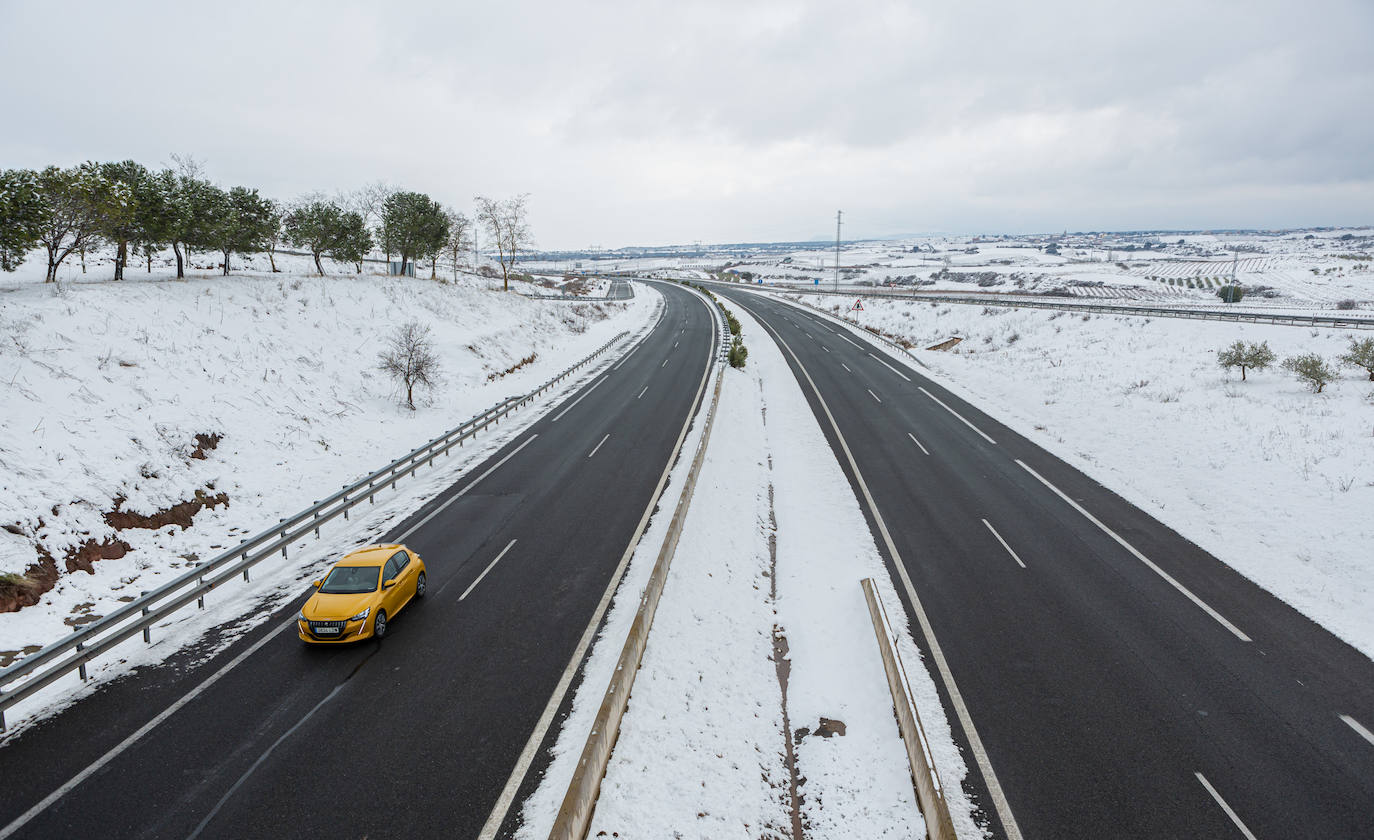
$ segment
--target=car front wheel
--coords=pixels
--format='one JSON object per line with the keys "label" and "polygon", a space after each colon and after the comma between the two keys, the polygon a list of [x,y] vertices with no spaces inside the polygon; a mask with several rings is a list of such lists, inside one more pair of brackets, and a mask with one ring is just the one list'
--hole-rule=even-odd
{"label": "car front wheel", "polygon": [[417,577],[415,593],[415,598],[422,598],[425,596],[427,588],[427,580],[425,572],[420,572]]}
{"label": "car front wheel", "polygon": [[374,632],[373,634],[375,638],[380,638],[384,637],[387,631],[387,617],[384,611],[379,611],[374,620]]}

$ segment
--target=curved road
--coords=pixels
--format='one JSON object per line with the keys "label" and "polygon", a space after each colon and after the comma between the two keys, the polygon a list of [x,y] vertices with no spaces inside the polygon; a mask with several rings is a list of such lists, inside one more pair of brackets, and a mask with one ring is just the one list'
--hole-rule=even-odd
{"label": "curved road", "polygon": [[[717,343],[715,316],[699,298],[672,284],[655,284],[667,299],[662,318],[643,343],[379,540],[403,541],[420,553],[429,568],[429,595],[399,615],[385,641],[311,650],[295,639],[293,618],[305,595],[211,661],[197,665],[189,654],[116,683],[0,747],[0,838],[291,838],[478,837],[487,823],[509,835],[521,800],[545,766],[549,712],[566,715],[570,681],[580,666],[579,644],[587,640],[652,509],[673,451],[700,402]],[[81,782],[63,790],[76,775],[170,707],[176,710]],[[218,673],[218,679],[180,707],[174,705]]]}
{"label": "curved road", "polygon": [[[1063,462],[849,331],[811,312],[725,285],[712,289],[762,322],[794,371],[839,459],[864,508],[909,615],[915,616],[914,592],[947,664],[931,673],[969,765],[972,790],[1000,836],[1035,838],[1374,838],[1374,662],[1193,544]],[[928,652],[933,646],[917,619],[911,629]],[[978,762],[974,732],[987,757]]]}

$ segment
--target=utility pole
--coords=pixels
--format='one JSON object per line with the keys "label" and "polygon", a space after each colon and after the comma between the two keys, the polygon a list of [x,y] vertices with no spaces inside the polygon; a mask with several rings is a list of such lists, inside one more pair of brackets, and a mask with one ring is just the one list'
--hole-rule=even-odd
{"label": "utility pole", "polygon": [[840,233],[841,227],[842,211],[837,210],[836,256],[836,260],[834,280],[834,291],[838,293],[838,284],[840,269]]}

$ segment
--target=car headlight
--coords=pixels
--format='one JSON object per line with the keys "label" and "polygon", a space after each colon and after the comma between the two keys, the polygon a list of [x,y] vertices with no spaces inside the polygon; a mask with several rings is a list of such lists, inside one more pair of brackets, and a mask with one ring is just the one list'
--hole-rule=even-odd
{"label": "car headlight", "polygon": [[298,611],[297,620],[303,622],[308,620],[304,615],[303,610],[299,612]]}
{"label": "car headlight", "polygon": [[370,615],[370,607],[349,618],[348,621],[363,621]]}

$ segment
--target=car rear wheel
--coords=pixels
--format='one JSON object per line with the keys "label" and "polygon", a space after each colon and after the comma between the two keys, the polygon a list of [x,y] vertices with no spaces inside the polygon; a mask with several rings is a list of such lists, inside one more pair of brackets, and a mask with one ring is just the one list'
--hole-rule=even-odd
{"label": "car rear wheel", "polygon": [[422,598],[425,596],[427,588],[427,580],[425,572],[420,572],[417,577],[415,593],[415,598]]}
{"label": "car rear wheel", "polygon": [[379,611],[374,620],[374,638],[380,638],[384,637],[387,631],[387,617],[385,611]]}

